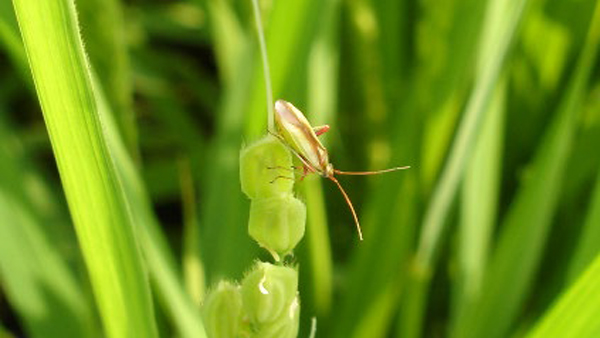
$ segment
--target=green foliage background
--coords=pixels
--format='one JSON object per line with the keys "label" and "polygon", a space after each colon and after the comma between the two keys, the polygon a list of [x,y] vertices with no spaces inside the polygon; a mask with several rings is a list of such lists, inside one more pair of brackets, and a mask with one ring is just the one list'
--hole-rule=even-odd
{"label": "green foliage background", "polygon": [[[600,3],[592,0],[423,0],[419,1],[333,0],[261,0],[275,98],[284,98],[303,110],[314,125],[331,124],[331,131],[321,136],[337,169],[368,170],[411,164],[411,170],[379,176],[341,178],[361,217],[365,240],[359,243],[349,210],[333,184],[310,176],[296,186],[308,209],[307,233],[293,259],[300,265],[301,337],[308,336],[311,316],[317,317],[317,337],[599,337],[600,333],[600,155],[600,72],[597,55],[600,38]],[[143,0],[1,0],[0,6],[0,337],[126,337],[131,335],[205,337],[198,310],[206,290],[223,278],[240,279],[256,258],[270,259],[246,234],[249,203],[240,190],[238,162],[240,147],[266,134],[265,90],[251,1],[205,0],[173,1]]]}

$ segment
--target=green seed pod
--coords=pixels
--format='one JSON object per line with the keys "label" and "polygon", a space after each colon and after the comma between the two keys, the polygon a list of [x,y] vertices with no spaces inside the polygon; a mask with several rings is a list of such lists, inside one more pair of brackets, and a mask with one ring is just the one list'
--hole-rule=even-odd
{"label": "green seed pod", "polygon": [[251,204],[248,229],[250,236],[271,253],[278,262],[282,256],[290,253],[304,235],[306,218],[306,207],[302,202],[291,195],[286,195],[282,196],[253,200]]}
{"label": "green seed pod", "polygon": [[242,298],[239,286],[226,281],[221,281],[216,288],[209,293],[202,308],[202,315],[208,337],[233,338],[239,337],[242,323]]}
{"label": "green seed pod", "polygon": [[271,135],[267,136],[241,150],[240,155],[240,178],[242,190],[250,199],[278,196],[292,193],[294,181],[294,173],[292,169],[293,164],[291,155],[289,151],[281,142]]}
{"label": "green seed pod", "polygon": [[298,282],[298,272],[293,268],[289,267],[272,265],[270,263],[258,262],[253,270],[246,276],[242,282],[241,290],[244,309],[250,320],[254,325],[260,328],[265,324],[274,322],[278,320],[286,319],[289,315],[292,304],[296,301]]}
{"label": "green seed pod", "polygon": [[254,338],[296,338],[298,333],[300,312],[300,306],[298,297],[297,296],[287,310],[276,320],[272,322],[264,324],[259,328],[257,333],[252,336]]}

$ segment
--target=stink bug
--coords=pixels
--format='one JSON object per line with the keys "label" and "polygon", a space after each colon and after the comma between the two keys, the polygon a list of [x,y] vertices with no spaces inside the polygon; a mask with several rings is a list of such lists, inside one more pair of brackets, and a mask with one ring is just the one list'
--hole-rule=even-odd
{"label": "stink bug", "polygon": [[397,167],[375,171],[362,171],[356,172],[334,169],[333,165],[329,162],[328,151],[319,140],[318,136],[326,132],[330,127],[326,125],[313,128],[300,110],[287,101],[281,100],[275,101],[275,122],[276,132],[274,135],[299,158],[303,165],[303,173],[302,178],[311,173],[316,173],[323,177],[328,178],[336,184],[341,192],[349,207],[356,225],[360,240],[363,239],[360,223],[350,198],[334,175],[373,175],[411,168],[409,166]]}

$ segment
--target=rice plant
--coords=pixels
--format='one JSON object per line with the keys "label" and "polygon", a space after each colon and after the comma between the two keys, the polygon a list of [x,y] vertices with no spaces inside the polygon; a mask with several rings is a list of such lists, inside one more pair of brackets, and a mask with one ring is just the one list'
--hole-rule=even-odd
{"label": "rice plant", "polygon": [[[241,332],[213,323],[227,323],[227,314],[236,313],[247,337],[283,336],[280,330],[261,330],[256,323],[271,322],[273,316],[252,287],[269,271],[287,281],[281,288],[285,305],[299,310],[298,337],[600,337],[600,139],[600,1],[486,0],[403,1],[259,0],[274,101],[283,98],[302,110],[313,126],[330,125],[329,131],[319,136],[336,167],[357,171],[411,165],[411,170],[386,175],[339,178],[360,217],[364,240],[359,241],[352,215],[335,185],[314,175],[293,181],[266,182],[260,189],[285,189],[282,205],[297,205],[298,212],[286,213],[291,223],[307,223],[289,243],[268,251],[261,248],[275,231],[261,232],[257,243],[257,228],[271,220],[258,210],[268,197],[250,200],[246,195],[249,181],[240,181],[240,156],[268,133],[266,86],[252,1],[205,0],[169,1],[147,0],[0,0],[0,337],[207,337],[207,332],[226,337]],[[275,141],[264,156],[280,155],[301,164]],[[273,174],[256,161],[255,171]]]}

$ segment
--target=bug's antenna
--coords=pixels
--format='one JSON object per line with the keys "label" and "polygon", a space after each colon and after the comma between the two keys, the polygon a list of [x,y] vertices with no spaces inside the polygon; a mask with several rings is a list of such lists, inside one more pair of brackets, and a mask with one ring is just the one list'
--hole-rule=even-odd
{"label": "bug's antenna", "polygon": [[260,8],[257,0],[252,0],[253,7],[257,29],[257,31],[262,59],[266,90],[267,107],[268,117],[268,131],[274,130],[274,116],[273,105],[274,103],[272,89],[270,74],[269,64],[266,45],[266,41],[262,25],[262,21],[260,13]]}
{"label": "bug's antenna", "polygon": [[358,172],[350,171],[343,171],[335,169],[334,168],[334,172],[335,174],[346,175],[373,175],[402,170],[408,169],[411,167],[409,166],[405,166],[401,167],[397,167],[386,169],[374,171],[362,171]]}
{"label": "bug's antenna", "polygon": [[359,238],[362,242],[363,238],[362,233],[358,217],[356,213],[352,203],[349,197],[337,179],[333,176],[329,176],[328,178],[334,182],[338,187],[345,199],[350,209],[354,219],[357,229],[359,237]]}

